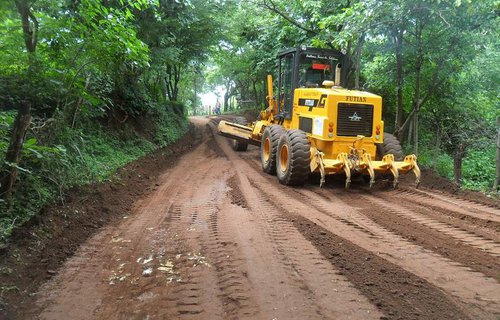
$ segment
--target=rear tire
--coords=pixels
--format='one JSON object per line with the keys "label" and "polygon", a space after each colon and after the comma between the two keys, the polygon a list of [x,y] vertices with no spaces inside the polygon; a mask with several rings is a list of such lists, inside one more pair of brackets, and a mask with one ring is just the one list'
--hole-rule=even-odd
{"label": "rear tire", "polygon": [[[248,143],[234,139],[233,139],[232,143],[232,147],[234,151],[242,152],[247,151],[248,145]],[[247,126],[246,125],[248,124],[247,120],[243,117],[238,117],[234,119],[234,123]]]}
{"label": "rear tire", "polygon": [[278,146],[276,170],[278,179],[281,184],[288,185],[301,185],[305,183],[310,173],[310,143],[305,132],[301,130],[296,129],[294,130],[290,130],[281,136]]}
{"label": "rear tire", "polygon": [[276,174],[276,155],[280,138],[284,134],[285,130],[281,125],[274,124],[265,128],[262,136],[261,143],[261,163],[263,171],[267,173],[272,175]]}
{"label": "rear tire", "polygon": [[403,153],[401,145],[397,138],[394,135],[387,133],[384,132],[384,139],[383,143],[379,144],[376,145],[377,151],[377,155],[376,159],[381,160],[385,155],[389,154],[393,154],[396,161],[400,161],[403,160]]}

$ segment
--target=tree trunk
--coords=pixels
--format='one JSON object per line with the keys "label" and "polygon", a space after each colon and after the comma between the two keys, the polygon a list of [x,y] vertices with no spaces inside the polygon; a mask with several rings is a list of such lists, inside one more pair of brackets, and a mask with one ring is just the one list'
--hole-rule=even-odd
{"label": "tree trunk", "polygon": [[465,154],[465,145],[462,143],[460,143],[455,150],[453,159],[454,161],[454,168],[453,170],[455,182],[459,185],[461,185],[462,181],[462,161]]}
{"label": "tree trunk", "polygon": [[413,131],[414,123],[413,119],[409,122],[408,123],[408,136],[407,138],[409,143],[410,143],[414,142],[412,141],[413,137]]}
{"label": "tree trunk", "polygon": [[177,101],[178,97],[178,85],[180,80],[180,76],[181,68],[175,65],[170,65],[170,64],[166,66],[166,71],[167,75],[165,78],[167,90],[167,96],[170,101]]}
{"label": "tree trunk", "polygon": [[359,80],[360,76],[360,69],[362,48],[364,44],[365,38],[365,33],[363,32],[360,36],[355,50],[354,59],[354,71],[355,75],[354,84],[354,89],[359,90],[360,88]]}
{"label": "tree trunk", "polygon": [[420,97],[421,75],[421,71],[424,60],[423,53],[424,55],[421,41],[423,28],[423,23],[418,18],[416,25],[416,40],[417,56],[415,66],[415,72],[416,76],[415,81],[415,90],[413,99],[414,119],[413,135],[414,145],[414,152],[418,157],[419,139],[418,135],[419,133],[418,127],[419,123],[419,113],[422,102]]}
{"label": "tree trunk", "polygon": [[497,118],[497,127],[498,133],[497,131],[496,151],[496,177],[493,190],[497,190],[500,186],[500,116],[498,117]]}
{"label": "tree trunk", "polygon": [[28,53],[35,53],[38,40],[39,25],[36,18],[31,11],[30,5],[30,1],[24,0],[15,0],[15,4],[18,11],[20,15],[22,24],[23,36]]}
{"label": "tree trunk", "polygon": [[[0,169],[0,197],[6,200],[10,196],[12,189],[17,177],[17,170],[21,157],[26,132],[31,122],[31,117],[32,101],[26,100],[20,105],[12,131],[9,145],[5,157],[5,162]],[[36,74],[35,68],[37,63],[35,54],[38,41],[39,24],[31,9],[31,2],[24,0],[15,0],[15,4],[22,22],[23,37],[28,54],[28,59],[29,63],[27,72],[28,74],[28,81],[32,81]]]}
{"label": "tree trunk", "polygon": [[434,148],[434,155],[431,160],[431,167],[434,171],[436,168],[436,160],[439,155],[440,148],[441,142],[441,128],[438,124],[437,127],[436,136],[436,140]]}
{"label": "tree trunk", "polygon": [[227,81],[225,85],[225,90],[226,88],[224,95],[224,101],[223,108],[224,112],[227,112],[229,109],[229,104],[228,106],[230,93],[231,87],[231,82],[229,81]]}
{"label": "tree trunk", "polygon": [[0,197],[7,199],[11,192],[17,177],[17,167],[20,162],[26,132],[31,122],[31,102],[26,101],[20,106],[15,120],[9,145],[5,158],[5,163],[0,172]]}
{"label": "tree trunk", "polygon": [[402,53],[403,45],[403,27],[398,30],[394,30],[394,37],[396,53],[396,78],[397,100],[395,122],[395,134],[399,141],[402,141],[403,133],[401,129],[403,122],[403,51]]}

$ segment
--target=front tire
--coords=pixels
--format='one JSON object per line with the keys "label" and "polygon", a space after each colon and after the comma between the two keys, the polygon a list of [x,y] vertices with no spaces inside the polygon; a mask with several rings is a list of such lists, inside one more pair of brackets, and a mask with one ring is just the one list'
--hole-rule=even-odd
{"label": "front tire", "polygon": [[310,173],[310,143],[305,132],[301,130],[296,129],[294,130],[290,130],[281,136],[278,146],[276,170],[278,179],[281,184],[288,185],[301,185],[305,183]]}
{"label": "front tire", "polygon": [[284,134],[285,130],[281,125],[274,124],[265,128],[262,136],[261,143],[261,164],[263,171],[269,174],[276,174],[276,160],[278,145],[281,136]]}

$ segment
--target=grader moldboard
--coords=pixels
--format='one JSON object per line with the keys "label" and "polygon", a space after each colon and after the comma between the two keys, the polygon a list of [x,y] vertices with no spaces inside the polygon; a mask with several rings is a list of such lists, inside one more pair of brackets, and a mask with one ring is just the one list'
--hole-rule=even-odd
{"label": "grader moldboard", "polygon": [[235,122],[219,121],[218,133],[233,140],[233,149],[237,151],[246,151],[248,144],[260,145],[262,170],[268,173],[277,175],[279,182],[285,185],[303,185],[311,172],[319,172],[321,176],[320,185],[324,184],[326,175],[337,174],[345,174],[346,178],[345,185],[348,189],[353,175],[369,178],[369,186],[372,187],[375,181],[375,173],[393,176],[393,187],[398,186],[398,176],[411,171],[415,174],[417,187],[420,180],[420,172],[415,155],[409,155],[403,158],[401,146],[394,136],[383,132],[384,126],[382,119],[382,97],[368,92],[344,89],[347,74],[341,72],[341,66],[346,64],[345,57],[340,51],[300,47],[283,51],[278,55],[279,65],[278,92],[276,101],[273,92],[273,80],[270,74],[267,79],[268,101],[269,107],[261,112],[257,121],[249,125],[242,118]]}

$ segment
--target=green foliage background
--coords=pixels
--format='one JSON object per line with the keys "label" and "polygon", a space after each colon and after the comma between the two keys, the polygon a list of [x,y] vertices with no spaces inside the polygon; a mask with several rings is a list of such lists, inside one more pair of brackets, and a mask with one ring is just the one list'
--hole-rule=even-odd
{"label": "green foliage background", "polygon": [[410,136],[408,127],[401,137],[407,153],[417,153],[422,166],[435,169],[441,176],[454,180],[454,159],[462,161],[462,175],[460,183],[463,188],[488,192],[498,197],[498,190],[491,190],[495,179],[496,118],[500,116],[499,92],[500,88],[500,33],[499,1],[495,0],[388,0],[338,1],[314,0],[289,1],[281,0],[257,0],[249,2],[230,1],[222,34],[224,42],[212,55],[212,66],[207,71],[207,85],[213,87],[224,86],[231,96],[243,101],[253,100],[258,107],[263,106],[265,94],[265,74],[277,75],[276,54],[285,48],[297,46],[307,46],[338,49],[350,57],[350,66],[343,66],[343,72],[348,72],[350,88],[355,88],[356,68],[358,62],[358,88],[383,96],[383,115],[386,132],[395,132],[397,100],[397,85],[396,35],[401,34],[402,82],[401,86],[403,121],[409,118],[419,102],[418,137]]}

